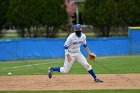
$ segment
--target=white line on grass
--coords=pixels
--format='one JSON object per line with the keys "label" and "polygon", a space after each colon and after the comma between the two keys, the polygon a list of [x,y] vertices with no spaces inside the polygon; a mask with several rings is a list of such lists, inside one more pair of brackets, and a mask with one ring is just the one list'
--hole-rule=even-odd
{"label": "white line on grass", "polygon": [[[42,59],[40,60],[22,60],[10,61],[4,61],[7,62],[5,63],[12,62],[42,62],[51,61],[55,61],[52,59],[43,59],[45,60]],[[0,62],[5,62],[3,61],[1,61]],[[56,58],[55,60],[57,60]],[[61,60],[60,58],[59,60]]]}
{"label": "white line on grass", "polygon": [[14,69],[18,68],[27,67],[35,66],[45,64],[57,63],[59,62],[49,62],[45,63],[33,64],[29,65],[17,66],[12,67],[2,68],[0,69]]}
{"label": "white line on grass", "polygon": [[[101,59],[114,58],[121,58],[126,57],[130,57],[132,55],[121,55],[119,56],[99,56],[95,59]],[[132,57],[137,57],[137,55],[133,55]]]}

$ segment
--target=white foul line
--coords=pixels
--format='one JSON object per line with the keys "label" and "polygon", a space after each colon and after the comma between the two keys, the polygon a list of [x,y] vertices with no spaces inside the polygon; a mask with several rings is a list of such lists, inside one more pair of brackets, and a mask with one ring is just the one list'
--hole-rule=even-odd
{"label": "white foul line", "polygon": [[14,68],[15,70],[15,68],[28,67],[39,65],[46,64],[55,63],[59,63],[57,62],[47,62],[45,63],[33,64],[29,65],[17,66],[12,67],[2,68],[0,69],[9,69]]}

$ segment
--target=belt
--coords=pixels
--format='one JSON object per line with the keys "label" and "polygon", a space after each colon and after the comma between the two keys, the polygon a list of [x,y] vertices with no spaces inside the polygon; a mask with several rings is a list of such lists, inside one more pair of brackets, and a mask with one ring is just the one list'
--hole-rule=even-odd
{"label": "belt", "polygon": [[77,53],[79,52],[75,52],[68,50],[69,52],[73,53]]}

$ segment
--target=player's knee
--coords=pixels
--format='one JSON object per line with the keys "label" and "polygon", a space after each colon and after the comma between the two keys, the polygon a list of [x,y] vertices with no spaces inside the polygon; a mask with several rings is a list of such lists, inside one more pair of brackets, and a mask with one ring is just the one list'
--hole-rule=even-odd
{"label": "player's knee", "polygon": [[88,71],[92,69],[92,66],[90,65],[85,65],[86,70]]}
{"label": "player's knee", "polygon": [[68,73],[70,71],[68,69],[64,69],[63,66],[61,69],[60,67],[60,72],[64,73]]}

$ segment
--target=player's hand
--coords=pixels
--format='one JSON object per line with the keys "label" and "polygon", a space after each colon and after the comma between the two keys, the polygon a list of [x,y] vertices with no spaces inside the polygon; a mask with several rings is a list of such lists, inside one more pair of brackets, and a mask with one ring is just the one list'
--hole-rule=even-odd
{"label": "player's hand", "polygon": [[68,53],[67,55],[67,58],[68,62],[71,62],[71,57]]}

